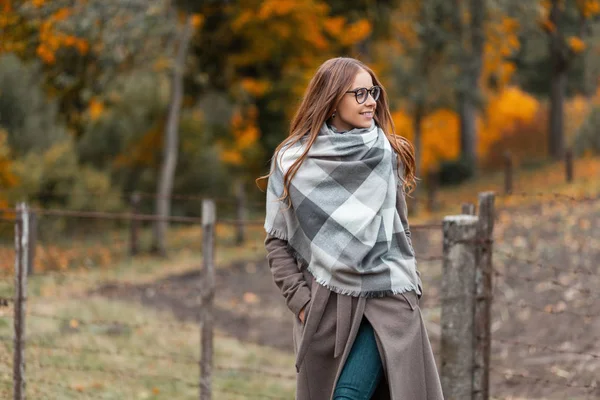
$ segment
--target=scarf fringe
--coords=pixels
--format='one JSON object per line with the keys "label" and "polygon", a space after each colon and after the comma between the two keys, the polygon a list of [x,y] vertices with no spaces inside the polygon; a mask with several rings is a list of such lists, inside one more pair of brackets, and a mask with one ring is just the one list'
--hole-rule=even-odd
{"label": "scarf fringe", "polygon": [[275,237],[279,239],[287,241],[288,240],[288,236],[286,232],[282,230],[274,228],[273,226],[268,226],[266,223],[264,226],[265,231],[270,235]]}
{"label": "scarf fringe", "polygon": [[[308,263],[288,242],[286,249],[303,269],[306,268],[316,281],[317,283],[331,291],[338,294],[354,297],[377,298],[404,293],[412,291],[419,293],[419,291],[414,284],[409,284],[399,288],[376,291],[368,291],[364,292],[359,290],[351,290],[333,285],[325,280],[317,276]],[[287,241],[287,234],[283,231],[271,227],[270,230],[265,223],[265,229],[267,233],[279,239]]]}
{"label": "scarf fringe", "polygon": [[404,293],[414,291],[418,293],[416,288],[413,284],[406,285],[400,288],[383,290],[377,291],[366,291],[366,292],[355,290],[351,290],[335,286],[318,277],[313,272],[309,266],[308,270],[317,282],[317,283],[331,291],[338,294],[343,295],[354,297],[374,298],[378,298]]}

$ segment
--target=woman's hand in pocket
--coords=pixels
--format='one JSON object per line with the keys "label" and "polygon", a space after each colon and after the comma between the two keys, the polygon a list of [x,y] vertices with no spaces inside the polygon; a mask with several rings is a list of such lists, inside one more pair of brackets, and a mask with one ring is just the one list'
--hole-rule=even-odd
{"label": "woman's hand in pocket", "polygon": [[305,321],[305,313],[306,307],[305,305],[299,313],[299,318],[302,323],[303,325]]}

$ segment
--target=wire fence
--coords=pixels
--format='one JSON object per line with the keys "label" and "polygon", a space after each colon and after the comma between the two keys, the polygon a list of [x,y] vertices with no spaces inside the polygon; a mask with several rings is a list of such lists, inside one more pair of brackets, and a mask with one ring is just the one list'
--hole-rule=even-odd
{"label": "wire fence", "polygon": [[[198,391],[203,381],[189,372],[201,370],[201,357],[180,352],[157,344],[143,348],[129,346],[121,341],[122,331],[131,336],[138,330],[148,330],[158,335],[157,342],[163,342],[163,338],[179,332],[198,338],[203,326],[199,310],[195,321],[133,320],[127,314],[120,318],[93,317],[88,313],[62,311],[57,314],[43,304],[87,302],[86,295],[75,299],[59,295],[44,295],[38,298],[30,293],[25,318],[28,323],[27,335],[22,337],[26,355],[28,391],[40,385],[64,390],[74,398],[102,398],[102,392],[124,380],[155,382],[154,393],[159,394],[169,386]],[[503,268],[495,261],[492,273],[496,285],[491,300],[493,312],[490,324],[500,323],[502,309],[509,309],[511,316],[521,310],[537,313],[552,318],[568,317],[570,326],[598,327],[600,317],[600,299],[594,279],[600,271],[577,264],[555,264],[493,244],[498,238],[477,238],[467,240],[454,240],[455,245],[491,246],[494,257],[502,259],[506,265],[527,266],[516,271],[510,268]],[[213,374],[212,392],[215,398],[243,398],[290,399],[290,394],[275,395],[271,392],[289,393],[297,376],[280,372],[282,367],[249,366],[233,357],[228,363],[218,362],[211,363]],[[576,376],[539,369],[532,371],[515,368],[493,358],[488,368],[492,383],[489,391],[496,396],[504,395],[503,391],[519,386],[525,390],[543,389],[547,385],[560,387],[577,395],[598,396],[599,383],[593,374],[582,373]],[[491,335],[492,353],[525,351],[529,354],[546,354],[578,357],[576,363],[583,364],[600,361],[600,351],[597,346],[583,340],[580,346],[566,348],[555,343],[532,342],[526,337],[504,336],[495,332]],[[33,278],[34,290],[39,291],[43,282],[53,281],[59,290],[63,283],[71,285],[80,284],[126,291],[140,287],[140,281],[120,278],[110,274],[88,275],[99,272],[92,268],[83,268],[83,273],[66,270],[45,272]],[[572,305],[565,301],[539,295],[534,300],[519,298],[518,293],[509,298],[498,293],[498,281],[522,282],[523,288],[542,284],[552,287],[557,291],[572,292],[573,300],[587,299],[589,310],[585,310],[579,303]],[[89,212],[35,208],[35,213],[66,218],[159,220],[156,216],[125,213]],[[0,318],[6,327],[14,328],[14,317],[9,313],[16,308],[15,299],[10,293],[16,282],[15,276],[0,276]],[[442,308],[453,302],[464,302],[463,296],[440,293],[437,297],[427,300],[427,290],[442,287],[441,281],[431,280],[427,289],[425,307]],[[0,339],[0,356],[5,366],[15,362],[10,353],[15,351],[16,342],[6,329]],[[424,264],[437,265],[447,262],[448,253],[417,252],[417,261]],[[560,194],[532,193],[528,195],[570,202],[594,203],[598,198],[577,198]],[[231,388],[230,378],[239,377],[259,377],[258,388]],[[425,235],[443,230],[443,223],[411,224],[411,231]],[[151,289],[156,293],[178,289],[178,282],[162,281],[152,283]],[[101,345],[92,340],[88,344],[78,341],[58,340],[81,332],[91,333],[88,339],[102,339]],[[202,224],[202,218],[169,217],[169,221],[197,225]],[[262,225],[262,220],[234,220],[215,220],[221,224],[236,225],[240,223]],[[0,209],[13,215],[4,222],[19,224],[19,213],[14,209]],[[83,362],[98,357],[122,360],[116,363]],[[105,376],[104,384],[86,383],[88,377]],[[61,372],[72,378],[68,383],[46,371]],[[14,380],[0,383],[9,389],[0,388],[0,392],[10,393],[10,387],[17,384]],[[184,378],[171,368],[178,366],[188,372]],[[568,274],[579,280],[575,283],[561,278]],[[525,192],[499,196],[526,196]],[[563,366],[565,371],[573,368],[573,363]],[[556,360],[551,365],[562,372]],[[83,383],[77,383],[78,372]],[[271,385],[282,386],[271,391]],[[197,287],[198,293],[207,288]],[[201,276],[207,272],[199,269]],[[588,251],[598,250],[591,246]]]}

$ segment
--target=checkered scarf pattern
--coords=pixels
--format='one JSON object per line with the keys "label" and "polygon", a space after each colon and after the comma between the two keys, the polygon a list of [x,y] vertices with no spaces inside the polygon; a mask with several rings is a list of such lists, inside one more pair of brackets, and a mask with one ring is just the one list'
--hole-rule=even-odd
{"label": "checkered scarf pattern", "polygon": [[292,254],[307,267],[318,283],[337,293],[353,296],[376,297],[416,290],[418,281],[414,256],[396,208],[396,197],[399,180],[396,171],[396,155],[383,131],[374,122],[370,128],[358,128],[339,134],[325,123],[289,187],[291,208],[278,199],[283,193],[283,175],[304,151],[304,140],[283,148],[273,161],[267,188],[267,201],[265,229],[269,234],[286,241]]}

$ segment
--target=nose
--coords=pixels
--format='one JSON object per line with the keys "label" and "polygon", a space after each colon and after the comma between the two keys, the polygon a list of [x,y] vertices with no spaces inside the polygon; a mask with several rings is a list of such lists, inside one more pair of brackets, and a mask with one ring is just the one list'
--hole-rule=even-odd
{"label": "nose", "polygon": [[368,96],[366,102],[365,100],[365,105],[370,106],[374,106],[376,105],[376,101],[371,94],[372,93],[368,93]]}

